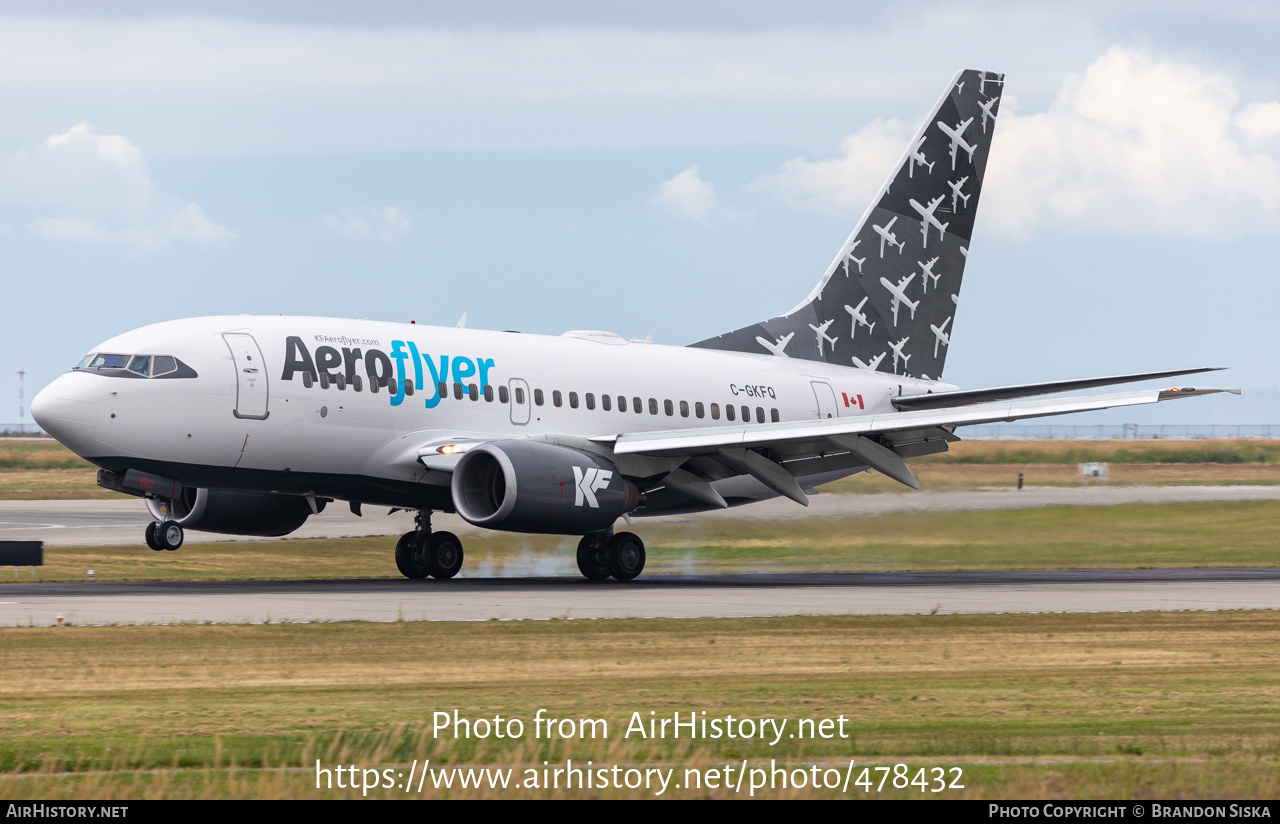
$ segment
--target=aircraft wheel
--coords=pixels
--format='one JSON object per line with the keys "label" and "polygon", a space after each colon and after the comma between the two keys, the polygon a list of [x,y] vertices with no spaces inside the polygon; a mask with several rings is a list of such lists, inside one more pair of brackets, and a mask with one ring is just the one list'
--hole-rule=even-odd
{"label": "aircraft wheel", "polygon": [[170,519],[161,523],[154,533],[156,543],[165,550],[172,551],[176,550],[182,546],[184,537],[183,527]]}
{"label": "aircraft wheel", "polygon": [[145,532],[145,541],[148,547],[156,551],[163,551],[164,547],[159,544],[157,538],[157,525],[154,521],[147,524]]}
{"label": "aircraft wheel", "polygon": [[429,574],[438,579],[449,579],[457,575],[462,567],[464,559],[463,547],[460,541],[454,534],[447,532],[433,532],[427,540],[427,547],[426,556],[428,560]]}
{"label": "aircraft wheel", "polygon": [[640,575],[645,565],[646,555],[643,543],[639,537],[632,533],[622,532],[614,535],[606,544],[605,555],[610,574],[619,581],[629,581]]}
{"label": "aircraft wheel", "polygon": [[397,567],[404,576],[411,579],[422,579],[427,577],[429,573],[425,548],[425,541],[421,540],[418,532],[414,531],[403,534],[396,545],[395,558]]}
{"label": "aircraft wheel", "polygon": [[604,542],[599,534],[588,534],[582,538],[578,546],[576,559],[578,568],[583,576],[592,581],[606,580],[610,575],[610,570],[606,561],[607,553]]}

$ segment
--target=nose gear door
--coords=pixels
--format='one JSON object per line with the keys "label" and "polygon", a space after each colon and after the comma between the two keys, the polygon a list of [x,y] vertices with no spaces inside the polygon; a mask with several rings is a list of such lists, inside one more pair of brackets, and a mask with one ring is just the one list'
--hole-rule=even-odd
{"label": "nose gear door", "polygon": [[252,335],[245,333],[224,333],[223,337],[231,353],[236,373],[237,394],[234,412],[235,418],[263,420],[268,417],[268,399],[269,391],[266,367],[259,347]]}

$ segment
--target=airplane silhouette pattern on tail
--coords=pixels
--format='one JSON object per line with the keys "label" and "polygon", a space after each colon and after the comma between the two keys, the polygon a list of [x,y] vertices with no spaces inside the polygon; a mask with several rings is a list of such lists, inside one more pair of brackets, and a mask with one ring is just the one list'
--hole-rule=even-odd
{"label": "airplane silhouette pattern on tail", "polygon": [[[967,69],[957,74],[910,142],[882,188],[809,297],[788,313],[692,345],[697,347],[764,354],[777,353],[779,341],[794,334],[815,336],[817,344],[786,352],[787,356],[861,368],[940,379],[943,370],[990,148],[996,126],[1004,75]],[[866,332],[840,336],[834,341],[823,335],[834,319],[852,315],[854,332],[860,324]],[[852,257],[857,248],[871,251],[862,258]]]}

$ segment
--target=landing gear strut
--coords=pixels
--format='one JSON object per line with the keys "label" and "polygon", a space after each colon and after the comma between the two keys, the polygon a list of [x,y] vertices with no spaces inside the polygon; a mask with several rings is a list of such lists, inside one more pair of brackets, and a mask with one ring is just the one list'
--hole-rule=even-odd
{"label": "landing gear strut", "polygon": [[398,569],[406,578],[419,579],[430,577],[445,579],[454,577],[461,569],[464,559],[462,543],[454,534],[447,532],[432,532],[430,524],[430,510],[421,510],[415,518],[416,529],[403,535],[396,544],[395,557]]}
{"label": "landing gear strut", "polygon": [[635,534],[627,532],[612,534],[602,532],[585,535],[580,542],[577,551],[577,562],[580,572],[590,580],[604,580],[611,576],[620,581],[629,581],[640,575],[645,565],[646,554],[643,542]]}

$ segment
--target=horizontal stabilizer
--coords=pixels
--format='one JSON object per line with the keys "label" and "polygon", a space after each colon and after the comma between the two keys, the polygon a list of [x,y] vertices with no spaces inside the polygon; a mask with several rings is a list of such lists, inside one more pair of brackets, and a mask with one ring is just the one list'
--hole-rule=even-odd
{"label": "horizontal stabilizer", "polygon": [[1065,392],[1220,370],[1227,367],[1205,367],[1178,370],[1131,374],[1084,379],[1080,379],[928,394],[893,398],[892,404],[900,410],[918,410],[947,408]]}

